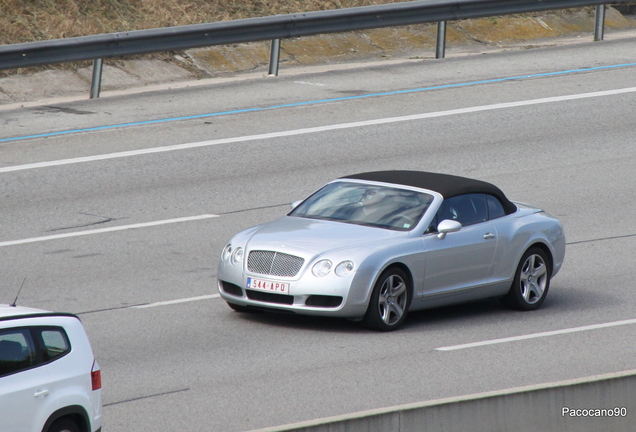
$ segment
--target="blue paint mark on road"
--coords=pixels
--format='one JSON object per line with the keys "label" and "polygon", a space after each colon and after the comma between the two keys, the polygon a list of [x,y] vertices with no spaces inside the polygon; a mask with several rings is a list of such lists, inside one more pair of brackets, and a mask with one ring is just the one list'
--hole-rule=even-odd
{"label": "blue paint mark on road", "polygon": [[563,75],[612,69],[636,66],[636,63],[623,64],[593,67],[535,74],[517,76],[452,84],[376,93],[362,95],[316,100],[277,105],[226,111],[187,116],[167,118],[102,126],[78,129],[66,130],[55,132],[6,138],[1,138],[0,143],[14,141],[37,138],[41,138],[80,133],[147,125],[214,117],[219,116],[252,112],[256,112],[286,108],[360,99],[430,91],[435,90],[454,88],[511,81]]}

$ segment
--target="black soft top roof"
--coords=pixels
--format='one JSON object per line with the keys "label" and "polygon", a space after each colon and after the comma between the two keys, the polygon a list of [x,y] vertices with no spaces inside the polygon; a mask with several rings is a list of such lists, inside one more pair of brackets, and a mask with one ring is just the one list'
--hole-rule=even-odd
{"label": "black soft top roof", "polygon": [[396,184],[426,189],[437,192],[445,198],[449,198],[460,195],[471,193],[483,193],[495,196],[502,204],[507,214],[515,212],[517,208],[514,203],[508,200],[504,193],[497,187],[490,183],[478,180],[452,175],[428,172],[397,170],[381,171],[361,173],[342,177],[342,179],[355,179]]}

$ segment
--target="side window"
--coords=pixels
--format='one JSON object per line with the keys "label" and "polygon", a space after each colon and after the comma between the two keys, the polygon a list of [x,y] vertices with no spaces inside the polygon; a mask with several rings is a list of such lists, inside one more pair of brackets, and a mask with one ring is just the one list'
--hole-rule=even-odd
{"label": "side window", "polygon": [[438,212],[433,218],[430,224],[424,234],[435,233],[437,232],[437,227],[439,223],[439,218],[438,220],[439,214],[439,210]]}
{"label": "side window", "polygon": [[34,344],[29,329],[15,329],[0,331],[0,377],[24,370],[34,366],[36,361]]}
{"label": "side window", "polygon": [[495,197],[491,195],[487,195],[488,209],[489,218],[490,220],[505,216],[505,211],[500,201]]}
{"label": "side window", "polygon": [[70,351],[70,346],[66,335],[64,331],[58,328],[43,328],[39,333],[41,338],[43,351],[43,361],[45,362],[53,360],[66,354]]}
{"label": "side window", "polygon": [[67,335],[62,327],[25,327],[5,330],[0,330],[0,377],[18,372],[53,361],[69,353],[71,349]]}
{"label": "side window", "polygon": [[446,219],[459,221],[463,226],[467,226],[483,222],[488,220],[488,206],[485,194],[467,194],[450,198],[443,201],[436,217],[438,223]]}

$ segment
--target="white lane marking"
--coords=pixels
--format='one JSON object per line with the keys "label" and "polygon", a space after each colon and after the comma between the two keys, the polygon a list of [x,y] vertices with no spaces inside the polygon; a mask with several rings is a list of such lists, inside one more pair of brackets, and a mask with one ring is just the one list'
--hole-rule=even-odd
{"label": "white lane marking", "polygon": [[323,87],[327,85],[326,84],[309,82],[303,81],[294,81],[294,83],[299,84],[301,84],[315,86]]}
{"label": "white lane marking", "polygon": [[219,217],[218,215],[208,214],[203,215],[179,218],[142,223],[113,227],[91,230],[81,231],[54,235],[17,240],[0,242],[0,247],[18,245],[59,239],[89,235],[132,229],[151,227],[162,225],[194,221],[199,220]]}
{"label": "white lane marking", "polygon": [[177,304],[196,301],[206,300],[211,299],[218,298],[221,296],[218,294],[213,294],[209,295],[204,295],[195,297],[185,298],[167,301],[163,301],[151,303],[143,305],[132,306],[131,308],[140,309],[150,308],[154,307]]}
{"label": "white lane marking", "polygon": [[628,319],[630,320],[625,320],[577,327],[525,335],[484,341],[464,344],[444,347],[436,348],[437,351],[451,351],[470,348],[505,343],[531,339],[565,334],[606,328],[627,325],[636,324],[636,319]]}
{"label": "white lane marking", "polygon": [[10,172],[49,167],[89,162],[151,154],[184,150],[226,144],[262,140],[353,128],[402,122],[455,115],[541,104],[552,103],[581,99],[608,96],[636,92],[636,87],[627,88],[579,94],[553,97],[473,107],[412,115],[346,123],[284,131],[198,142],[120,152],[84,157],[12,166],[0,168],[0,173]]}

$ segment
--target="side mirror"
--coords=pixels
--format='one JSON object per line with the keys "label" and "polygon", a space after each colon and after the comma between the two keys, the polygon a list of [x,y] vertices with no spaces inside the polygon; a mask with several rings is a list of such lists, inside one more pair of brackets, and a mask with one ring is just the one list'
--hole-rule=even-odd
{"label": "side mirror", "polygon": [[458,221],[447,219],[440,222],[437,229],[439,233],[437,238],[444,239],[448,233],[456,232],[460,230],[463,226]]}
{"label": "side mirror", "polygon": [[303,200],[298,200],[291,203],[291,208],[292,210],[296,208]]}

